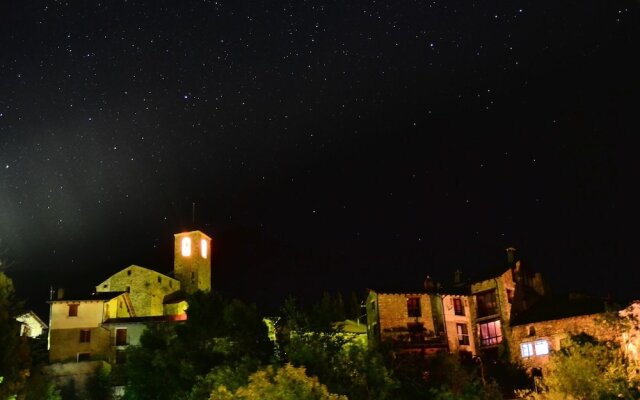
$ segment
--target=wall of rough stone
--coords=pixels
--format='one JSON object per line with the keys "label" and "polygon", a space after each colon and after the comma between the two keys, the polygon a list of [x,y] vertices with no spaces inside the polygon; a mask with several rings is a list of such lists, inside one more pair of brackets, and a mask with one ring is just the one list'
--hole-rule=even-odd
{"label": "wall of rough stone", "polygon": [[[601,323],[602,314],[593,314],[520,325],[511,327],[511,339],[509,342],[511,358],[513,362],[520,363],[526,368],[541,368],[544,374],[547,369],[549,361],[550,355],[522,357],[520,347],[521,343],[533,342],[540,340],[546,340],[549,344],[550,353],[554,351],[558,351],[561,347],[561,341],[573,334],[585,333],[602,340],[610,340],[615,339],[615,333],[605,324]],[[536,332],[531,336],[531,328]]]}
{"label": "wall of rough stone", "polygon": [[[431,300],[427,294],[378,294],[378,303],[379,321],[381,333],[384,339],[385,332],[397,328],[407,328],[407,324],[416,322],[424,324],[425,329],[435,333],[433,320]],[[421,317],[409,317],[407,309],[407,299],[410,297],[419,297],[420,301],[421,313]]]}
{"label": "wall of rough stone", "polygon": [[[206,235],[199,231],[193,231],[174,235],[174,276],[181,281],[182,289],[187,293],[192,293],[198,290],[207,291],[211,290],[211,239]],[[191,254],[187,256],[182,255],[182,240],[189,237],[191,241]],[[206,254],[204,258],[201,252],[203,240],[207,247]]]}
{"label": "wall of rough stone", "polygon": [[98,292],[121,291],[126,291],[129,287],[129,296],[133,305],[134,312],[136,317],[153,316],[162,316],[164,311],[163,304],[165,296],[180,290],[181,286],[179,281],[150,269],[134,265],[120,271],[110,277],[95,288]]}

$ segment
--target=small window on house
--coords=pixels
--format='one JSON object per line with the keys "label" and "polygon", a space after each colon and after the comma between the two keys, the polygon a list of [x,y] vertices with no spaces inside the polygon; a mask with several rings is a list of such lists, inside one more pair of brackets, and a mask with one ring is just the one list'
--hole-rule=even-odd
{"label": "small window on house", "polygon": [[469,339],[468,328],[466,324],[456,324],[456,326],[458,341],[459,345],[469,345]]}
{"label": "small window on house", "polygon": [[172,282],[170,279],[169,283],[169,287],[172,288]]}
{"label": "small window on house", "polygon": [[157,277],[157,282],[160,283],[162,282],[162,280],[160,276]]}
{"label": "small window on house", "polygon": [[116,329],[116,333],[115,342],[116,346],[126,346],[127,344],[127,329],[125,328],[118,328]]}
{"label": "small window on house", "polygon": [[90,361],[91,359],[90,353],[78,353],[77,356],[77,361],[79,362],[86,361]]}
{"label": "small window on house", "polygon": [[407,313],[408,317],[421,317],[420,297],[408,297],[407,300]]}
{"label": "small window on house", "polygon": [[532,325],[528,327],[528,336],[535,336],[536,334],[535,326]]}
{"label": "small window on house", "polygon": [[105,284],[104,283],[103,288],[107,288],[108,286],[109,285]]}
{"label": "small window on house", "polygon": [[89,343],[91,340],[91,331],[88,329],[83,329],[81,330],[80,331],[80,335],[79,342],[82,343]]}
{"label": "small window on house", "polygon": [[78,315],[78,304],[70,304],[68,305],[69,309],[68,312],[68,316],[72,316],[74,317]]}
{"label": "small window on house", "polygon": [[453,303],[454,311],[455,315],[464,316],[465,312],[462,300],[461,298],[453,298]]}
{"label": "small window on house", "polygon": [[549,354],[549,345],[547,341],[545,340],[539,340],[534,342],[535,354],[538,355],[545,355]]}
{"label": "small window on house", "polygon": [[131,270],[128,270],[127,273],[128,276],[131,276],[132,272]]}
{"label": "small window on house", "polygon": [[521,355],[523,358],[527,358],[533,356],[533,345],[530,341],[526,343],[521,343],[520,345]]}
{"label": "small window on house", "polygon": [[130,293],[130,286],[126,286],[126,292],[129,293]]}
{"label": "small window on house", "polygon": [[195,283],[195,272],[191,272],[191,282],[194,283]]}
{"label": "small window on house", "polygon": [[374,311],[376,310],[376,305],[375,301],[372,301],[370,304],[371,310]]}

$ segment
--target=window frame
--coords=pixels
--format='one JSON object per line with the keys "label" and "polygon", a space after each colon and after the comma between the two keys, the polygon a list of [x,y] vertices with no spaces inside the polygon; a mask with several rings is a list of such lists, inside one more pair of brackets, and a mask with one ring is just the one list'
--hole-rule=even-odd
{"label": "window frame", "polygon": [[72,304],[67,304],[69,308],[68,311],[68,317],[77,317],[78,315],[79,304],[78,303],[74,303]]}
{"label": "window frame", "polygon": [[[478,330],[480,338],[480,342],[481,346],[491,346],[500,344],[503,340],[502,328],[500,319],[495,319],[497,320],[486,321],[478,323]],[[483,326],[486,326],[486,331],[485,329],[483,333]],[[485,331],[487,335],[484,336]]]}
{"label": "window frame", "polygon": [[458,340],[458,344],[461,345],[466,345],[466,346],[470,345],[469,332],[469,331],[468,327],[466,323],[457,323],[456,326],[456,332]]}
{"label": "window frame", "polygon": [[[116,347],[117,346],[126,346],[128,343],[128,333],[127,328],[116,328],[115,331],[115,338],[114,338]],[[124,343],[120,341],[119,340],[119,332],[121,332],[124,331]]]}
{"label": "window frame", "polygon": [[452,303],[454,311],[454,315],[459,316],[465,316],[465,310],[464,303],[462,299],[458,297],[454,297],[452,300]]}
{"label": "window frame", "polygon": [[417,318],[422,317],[421,300],[419,296],[412,296],[406,298],[406,302],[407,316],[410,318]]}
{"label": "window frame", "polygon": [[499,307],[497,294],[495,289],[491,289],[486,291],[475,294],[476,298],[477,310],[477,316],[481,318],[499,314]]}
{"label": "window frame", "polygon": [[91,341],[91,329],[81,329],[80,332],[79,343],[90,343]]}

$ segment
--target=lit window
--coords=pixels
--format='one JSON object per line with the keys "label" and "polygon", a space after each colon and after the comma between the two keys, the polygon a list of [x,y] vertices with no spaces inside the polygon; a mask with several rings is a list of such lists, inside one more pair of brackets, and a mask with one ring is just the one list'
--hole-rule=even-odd
{"label": "lit window", "polygon": [[485,346],[494,345],[501,343],[502,341],[501,323],[499,319],[491,322],[483,323],[479,324],[480,337],[481,341],[481,345]]}
{"label": "lit window", "polygon": [[68,316],[77,316],[78,314],[78,304],[70,304],[68,305],[69,309],[68,312]]}
{"label": "lit window", "polygon": [[531,342],[527,342],[529,343],[521,343],[520,347],[521,351],[521,356],[524,358],[533,356],[533,346]]}
{"label": "lit window", "polygon": [[185,256],[190,256],[191,254],[191,239],[187,237],[186,237],[182,239],[182,255]]}
{"label": "lit window", "polygon": [[535,342],[534,341],[535,353],[537,355],[545,355],[549,354],[549,345],[547,341],[545,340],[540,340]]}
{"label": "lit window", "polygon": [[206,260],[208,253],[208,244],[206,239],[201,239],[200,247],[201,253],[202,258],[205,258]]}
{"label": "lit window", "polygon": [[91,339],[91,331],[87,329],[82,329],[84,330],[80,330],[80,343],[89,343]]}

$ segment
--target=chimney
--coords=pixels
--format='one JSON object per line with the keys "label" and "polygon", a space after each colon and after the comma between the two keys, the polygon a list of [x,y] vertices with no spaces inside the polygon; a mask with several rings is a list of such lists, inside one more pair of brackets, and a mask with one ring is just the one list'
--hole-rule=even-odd
{"label": "chimney", "polygon": [[456,270],[454,273],[454,284],[458,284],[462,283],[463,279],[463,274],[461,270],[460,269],[456,269]]}
{"label": "chimney", "polygon": [[424,281],[423,285],[424,285],[425,290],[430,291],[434,291],[436,288],[435,282],[433,280],[428,274]]}
{"label": "chimney", "polygon": [[505,249],[507,253],[507,262],[508,264],[512,264],[515,262],[516,248],[514,247],[509,247]]}
{"label": "chimney", "polygon": [[58,288],[57,291],[57,300],[62,300],[64,297],[64,288]]}

